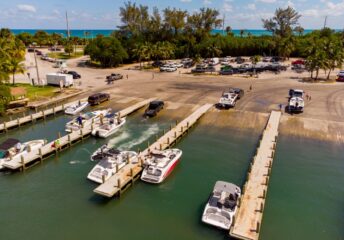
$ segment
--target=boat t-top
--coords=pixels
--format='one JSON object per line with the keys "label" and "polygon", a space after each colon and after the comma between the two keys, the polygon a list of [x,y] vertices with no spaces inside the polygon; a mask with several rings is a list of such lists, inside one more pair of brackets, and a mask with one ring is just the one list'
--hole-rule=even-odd
{"label": "boat t-top", "polygon": [[173,170],[179,161],[182,155],[182,151],[179,149],[168,149],[163,151],[157,151],[157,150],[150,152],[144,157],[144,161],[145,167],[142,173],[141,178],[143,181],[157,184],[163,182]]}
{"label": "boat t-top", "polygon": [[207,203],[202,216],[202,221],[207,224],[215,226],[222,229],[229,230],[232,224],[233,218],[237,210],[237,200],[241,195],[241,191],[239,187],[234,184],[222,181],[217,181],[215,185],[212,193]]}
{"label": "boat t-top", "polygon": [[121,151],[117,149],[109,147],[108,145],[103,145],[102,147],[95,151],[91,158],[92,161],[99,161],[97,165],[90,171],[87,177],[88,179],[97,183],[102,183],[107,180],[119,170],[125,166],[129,161],[133,162],[137,161],[137,153],[133,151]]}
{"label": "boat t-top", "polygon": [[84,101],[85,102],[80,101],[77,103],[73,104],[69,106],[65,109],[65,114],[72,115],[74,115],[82,111],[83,110],[89,105],[88,102]]}
{"label": "boat t-top", "polygon": [[108,109],[105,109],[107,110],[99,110],[97,111],[89,112],[82,114],[75,118],[71,121],[66,124],[66,126],[65,131],[68,132],[76,131],[81,129],[83,125],[84,127],[92,124],[92,120],[93,121],[101,115],[106,116],[112,110]]}
{"label": "boat t-top", "polygon": [[42,147],[46,142],[46,140],[34,140],[22,143],[19,140],[11,138],[0,144],[0,169],[4,168],[3,164],[14,159],[20,158],[22,156],[33,150],[36,150]]}
{"label": "boat t-top", "polygon": [[92,131],[92,135],[95,136],[103,138],[106,138],[113,134],[117,132],[118,129],[125,124],[126,120],[126,118],[125,117],[121,118],[118,114],[110,114],[105,117],[107,118],[101,118],[100,121],[100,125],[97,127]]}

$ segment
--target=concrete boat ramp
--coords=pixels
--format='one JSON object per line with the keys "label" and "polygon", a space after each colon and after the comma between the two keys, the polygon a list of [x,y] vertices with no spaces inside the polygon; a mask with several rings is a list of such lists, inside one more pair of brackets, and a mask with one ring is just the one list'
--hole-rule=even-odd
{"label": "concrete boat ramp", "polygon": [[[74,131],[68,134],[46,144],[38,150],[34,150],[25,155],[26,156],[16,157],[9,161],[3,163],[3,167],[13,170],[25,170],[28,166],[32,166],[36,163],[41,162],[46,158],[57,153],[58,152],[64,149],[72,146],[77,142],[81,141],[90,135],[95,125],[99,123],[100,119],[96,118],[91,125],[83,127],[83,128],[77,131]],[[147,99],[139,102],[120,111],[119,112],[120,116],[124,117],[134,112],[148,104],[150,102],[157,98],[150,98],[152,99]],[[53,144],[59,141],[59,144],[56,148]]]}
{"label": "concrete boat ramp", "polygon": [[94,192],[100,195],[107,197],[112,197],[116,195],[120,195],[126,188],[133,184],[134,181],[139,178],[142,171],[142,157],[146,155],[149,152],[147,151],[156,149],[163,150],[168,148],[174,145],[181,138],[188,133],[189,129],[214,105],[211,104],[205,104],[199,108],[189,116],[165,134],[141,153],[139,155],[138,160],[134,162],[129,160],[129,163],[121,169],[114,175],[102,184],[97,187]]}

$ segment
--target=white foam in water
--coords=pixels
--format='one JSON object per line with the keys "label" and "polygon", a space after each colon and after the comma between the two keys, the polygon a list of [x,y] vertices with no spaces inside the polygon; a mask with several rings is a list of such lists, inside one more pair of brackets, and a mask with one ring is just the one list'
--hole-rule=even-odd
{"label": "white foam in water", "polygon": [[78,164],[83,162],[78,160],[77,160],[73,160],[68,162],[72,165]]}
{"label": "white foam in water", "polygon": [[124,140],[129,139],[131,135],[130,136],[129,132],[125,131],[123,132],[119,135],[115,137],[108,142],[109,146],[113,146],[112,147],[116,145]]}
{"label": "white foam in water", "polygon": [[131,148],[142,143],[149,139],[151,136],[156,134],[159,132],[159,128],[158,124],[153,124],[155,125],[152,125],[145,131],[143,133],[140,137],[133,140],[124,144],[120,145],[118,148],[122,150],[126,150],[133,149]]}

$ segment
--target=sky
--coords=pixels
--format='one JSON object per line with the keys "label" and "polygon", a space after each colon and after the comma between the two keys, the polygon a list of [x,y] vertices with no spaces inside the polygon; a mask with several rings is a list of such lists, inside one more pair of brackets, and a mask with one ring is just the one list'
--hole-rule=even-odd
{"label": "sky", "polygon": [[[66,9],[68,12],[70,29],[114,29],[121,24],[119,14],[119,8],[124,5],[125,0],[10,0],[0,0],[0,28],[6,27],[13,29],[64,29],[66,26],[65,15]],[[139,0],[137,1],[132,1],[138,4],[147,5],[151,9],[155,6],[161,10],[168,7],[186,10],[193,12],[202,7],[207,7],[214,8],[220,11],[221,16],[225,16],[225,26],[230,26],[234,29],[262,29],[261,18],[268,18],[272,16],[276,8],[290,6],[295,8],[302,16],[299,23],[306,29],[318,29],[323,27],[325,16],[328,16],[327,22],[327,26],[337,29],[344,29],[344,0],[171,0]]]}

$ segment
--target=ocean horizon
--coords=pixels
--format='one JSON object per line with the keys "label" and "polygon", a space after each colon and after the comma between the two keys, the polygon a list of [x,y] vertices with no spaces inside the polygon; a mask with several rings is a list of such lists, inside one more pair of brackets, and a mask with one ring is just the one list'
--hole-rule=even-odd
{"label": "ocean horizon", "polygon": [[[110,36],[113,31],[115,31],[115,29],[72,29],[71,28],[70,33],[72,37],[87,38],[93,38],[97,36],[97,35]],[[33,35],[34,34],[38,31],[41,30],[45,31],[50,34],[55,33],[62,35],[63,37],[67,37],[67,31],[64,29],[11,29],[12,33],[16,35],[25,32],[29,33]],[[244,36],[248,36],[246,35],[250,34],[253,36],[262,36],[264,35],[271,36],[271,32],[268,31],[263,29],[245,29],[244,32]],[[232,32],[235,36],[240,36],[241,29],[233,29]],[[222,33],[226,34],[226,32],[222,30],[212,30],[212,33],[216,34],[217,33]],[[314,31],[319,29],[305,29],[304,34],[310,33]],[[340,30],[335,30],[338,31]]]}

